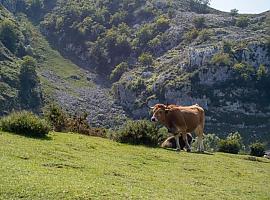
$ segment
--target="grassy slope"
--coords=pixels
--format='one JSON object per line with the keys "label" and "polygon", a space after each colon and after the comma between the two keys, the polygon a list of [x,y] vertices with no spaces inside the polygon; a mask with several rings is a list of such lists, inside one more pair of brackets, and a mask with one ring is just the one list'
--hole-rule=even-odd
{"label": "grassy slope", "polygon": [[56,133],[51,133],[48,140],[39,140],[0,132],[0,199],[15,199],[19,198],[30,199],[122,199],[130,198],[135,199],[202,199],[256,199],[270,199],[269,187],[270,183],[270,161],[261,158],[261,162],[244,160],[248,156],[240,156],[217,153],[212,155],[189,153],[182,152],[178,153],[161,149],[150,148],[120,144],[109,140],[72,134]]}
{"label": "grassy slope", "polygon": [[[48,42],[35,26],[34,26],[25,18],[21,16],[21,20],[27,25],[28,30],[31,30],[31,46],[33,47],[35,55],[38,57],[39,66],[38,71],[41,80],[41,84],[46,95],[50,95],[56,90],[64,90],[74,96],[73,90],[80,88],[85,87],[89,88],[94,87],[94,83],[88,80],[84,70],[83,70],[69,60],[60,55],[60,53],[53,49]],[[45,72],[51,71],[58,79],[58,83],[48,79],[41,75]],[[71,78],[74,75],[78,77],[76,80]]]}

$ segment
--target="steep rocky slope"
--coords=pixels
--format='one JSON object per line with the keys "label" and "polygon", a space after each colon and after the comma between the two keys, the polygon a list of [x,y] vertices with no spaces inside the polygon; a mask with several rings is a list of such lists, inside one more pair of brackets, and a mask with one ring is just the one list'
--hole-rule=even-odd
{"label": "steep rocky slope", "polygon": [[[181,38],[178,43],[174,41],[174,47],[163,55],[157,58],[152,66],[135,68],[124,74],[119,82],[114,84],[114,89],[116,97],[121,105],[123,105],[131,112],[134,117],[139,118],[148,116],[148,112],[147,107],[159,102],[165,102],[186,105],[197,103],[203,106],[207,112],[207,131],[223,134],[233,131],[238,131],[247,136],[268,138],[270,123],[269,119],[270,113],[270,83],[269,79],[270,61],[268,32],[269,30],[269,12],[253,16],[248,16],[250,23],[246,28],[235,26],[235,18],[227,14],[211,14],[203,15],[205,19],[205,27],[210,37],[204,40],[198,36],[190,43],[186,44],[185,31],[180,27],[189,27],[191,31],[193,23],[189,23],[198,14],[187,12],[179,12],[174,19],[169,32],[173,32],[178,29],[177,36]],[[259,28],[256,25],[261,24]],[[263,71],[263,75],[259,74]]]}

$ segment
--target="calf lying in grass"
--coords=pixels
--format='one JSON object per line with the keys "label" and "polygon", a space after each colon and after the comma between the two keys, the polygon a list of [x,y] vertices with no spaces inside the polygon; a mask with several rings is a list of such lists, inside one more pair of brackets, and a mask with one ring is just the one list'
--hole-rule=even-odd
{"label": "calf lying in grass", "polygon": [[[176,148],[176,141],[174,136],[170,136],[172,137],[167,138],[161,145],[162,148]],[[179,142],[181,150],[183,150],[185,146],[185,143],[181,135],[179,138]],[[191,134],[189,133],[188,132],[187,137],[189,145],[191,145],[193,138]]]}

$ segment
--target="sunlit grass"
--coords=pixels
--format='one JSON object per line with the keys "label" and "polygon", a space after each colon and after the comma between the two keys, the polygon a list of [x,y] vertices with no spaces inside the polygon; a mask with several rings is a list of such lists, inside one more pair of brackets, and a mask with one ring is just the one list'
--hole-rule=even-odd
{"label": "sunlit grass", "polygon": [[234,155],[217,153],[213,154],[202,154],[170,151],[157,148],[148,148],[140,146],[134,146],[117,143],[110,140],[73,134],[57,133],[50,133],[49,139],[33,139],[7,133],[0,133],[0,199],[129,199],[245,199],[269,199],[270,195],[269,187],[270,181],[270,162],[262,158],[257,161],[246,160],[247,156]]}

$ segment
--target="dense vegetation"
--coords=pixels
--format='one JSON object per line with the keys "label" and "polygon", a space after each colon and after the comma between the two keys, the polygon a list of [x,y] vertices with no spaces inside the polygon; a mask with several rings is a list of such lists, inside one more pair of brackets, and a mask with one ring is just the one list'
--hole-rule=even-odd
{"label": "dense vegetation", "polygon": [[0,30],[0,47],[1,51],[0,56],[1,57],[0,62],[0,84],[0,97],[1,107],[0,114],[7,113],[13,109],[30,109],[38,113],[42,105],[42,96],[40,88],[39,78],[36,71],[37,64],[32,54],[31,48],[28,46],[30,39],[29,31],[25,28],[23,24],[19,24],[10,13],[1,6],[0,9],[1,13]]}
{"label": "dense vegetation", "polygon": [[[165,9],[158,9],[152,1],[149,5],[145,6],[146,0],[134,1],[119,0],[121,1],[82,1],[78,2],[70,1],[60,2],[60,6],[51,13],[47,15],[42,23],[43,30],[48,34],[49,38],[57,40],[55,42],[63,48],[68,48],[62,44],[72,44],[74,48],[79,47],[87,60],[91,60],[91,66],[101,73],[110,73],[114,68],[122,62],[128,61],[132,63],[132,59],[136,58],[146,51],[156,56],[158,51],[166,36],[164,33],[170,26],[170,19],[166,11],[173,9],[168,2]],[[135,27],[136,24],[141,26]]]}
{"label": "dense vegetation", "polygon": [[49,123],[45,120],[40,118],[32,113],[31,113],[25,111],[21,112],[16,112],[12,113],[8,116],[2,118],[0,122],[0,126],[1,130],[8,132],[10,132],[27,136],[38,137],[43,137],[48,134],[51,129]]}

